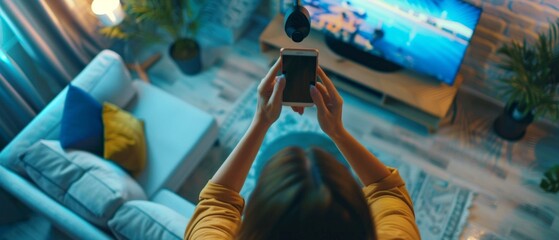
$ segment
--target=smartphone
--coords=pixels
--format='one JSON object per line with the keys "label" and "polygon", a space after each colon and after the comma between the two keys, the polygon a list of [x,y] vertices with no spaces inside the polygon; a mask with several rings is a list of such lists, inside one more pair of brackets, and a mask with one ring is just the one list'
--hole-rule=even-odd
{"label": "smartphone", "polygon": [[280,52],[282,60],[282,73],[284,74],[286,82],[285,88],[283,92],[283,99],[282,104],[289,106],[299,106],[306,107],[314,105],[310,93],[310,85],[314,85],[316,82],[316,75],[318,60],[318,49],[304,49],[282,48]]}

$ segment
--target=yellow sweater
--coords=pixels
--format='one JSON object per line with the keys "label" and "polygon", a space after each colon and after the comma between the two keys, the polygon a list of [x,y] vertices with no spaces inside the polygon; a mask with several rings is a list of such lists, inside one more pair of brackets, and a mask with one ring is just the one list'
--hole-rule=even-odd
{"label": "yellow sweater", "polygon": [[[363,188],[363,191],[373,217],[378,239],[420,239],[419,231],[415,222],[412,202],[404,186],[404,182],[396,169],[390,169],[391,173],[389,176],[376,183],[371,184]],[[189,223],[183,239],[235,239],[236,234],[241,223],[241,216],[244,206],[244,200],[239,194],[223,186],[208,181],[208,183],[200,194],[199,201],[194,214]]]}

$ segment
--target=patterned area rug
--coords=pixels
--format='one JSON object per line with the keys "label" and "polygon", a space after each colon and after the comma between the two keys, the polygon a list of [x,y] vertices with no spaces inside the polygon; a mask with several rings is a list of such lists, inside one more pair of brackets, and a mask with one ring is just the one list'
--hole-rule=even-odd
{"label": "patterned area rug", "polygon": [[[398,169],[413,200],[417,223],[419,227],[422,239],[458,239],[463,230],[469,214],[468,210],[472,201],[473,193],[469,190],[429,174],[418,166],[410,163],[400,157],[401,156],[382,149],[364,134],[350,130],[358,139],[363,144],[382,161],[387,165]],[[317,135],[325,135],[320,129],[312,108],[308,110],[303,116],[293,113],[290,109],[284,108],[280,118],[270,129],[264,140],[263,145],[250,172],[241,194],[247,199],[253,189],[258,176],[259,169],[264,165],[270,154],[266,149],[290,135],[306,133]],[[223,121],[219,138],[225,149],[229,152],[236,145],[249,126],[256,107],[256,85],[252,85],[251,89],[246,92],[237,103],[235,110]],[[323,141],[324,146],[320,146],[332,152],[332,145],[327,141]],[[300,139],[295,145],[307,144],[304,139]]]}

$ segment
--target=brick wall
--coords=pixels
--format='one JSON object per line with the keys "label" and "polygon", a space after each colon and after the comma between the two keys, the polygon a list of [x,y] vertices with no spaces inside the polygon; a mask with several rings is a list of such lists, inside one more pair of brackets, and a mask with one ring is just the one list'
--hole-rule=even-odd
{"label": "brick wall", "polygon": [[559,0],[465,0],[483,9],[479,23],[466,55],[461,69],[461,73],[464,77],[463,87],[477,91],[491,98],[499,100],[499,94],[496,88],[499,84],[498,77],[502,72],[496,66],[503,57],[496,54],[497,49],[504,43],[514,40],[521,41],[526,38],[528,42],[534,41],[537,37],[537,32],[547,31],[550,21],[553,22],[559,17]]}

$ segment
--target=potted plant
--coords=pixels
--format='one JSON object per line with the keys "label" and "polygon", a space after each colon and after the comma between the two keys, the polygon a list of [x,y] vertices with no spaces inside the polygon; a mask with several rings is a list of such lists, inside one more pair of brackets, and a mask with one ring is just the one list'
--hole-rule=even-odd
{"label": "potted plant", "polygon": [[516,140],[520,139],[524,136],[526,129],[533,120],[542,117],[549,117],[552,119],[559,119],[559,100],[558,96],[559,74],[559,19],[554,23],[550,24],[550,28],[547,34],[540,33],[534,44],[528,44],[525,39],[522,43],[514,41],[504,45],[497,51],[506,57],[504,61],[499,67],[506,72],[500,80],[503,84],[502,89],[502,93],[508,100],[503,113],[494,121],[494,129],[497,135],[508,140]]}
{"label": "potted plant", "polygon": [[[172,40],[168,50],[171,57],[182,72],[189,75],[193,75],[199,73],[202,69],[200,53],[200,46],[196,38],[200,26],[202,1],[194,0],[126,0],[123,5],[127,15],[122,24],[113,27],[109,27],[101,30],[101,32],[110,37],[122,38],[161,34],[156,29],[163,29]],[[155,25],[156,31],[151,31]]]}
{"label": "potted plant", "polygon": [[555,165],[549,169],[544,173],[544,177],[541,181],[540,186],[544,191],[551,193],[555,193],[559,192],[559,165]]}

